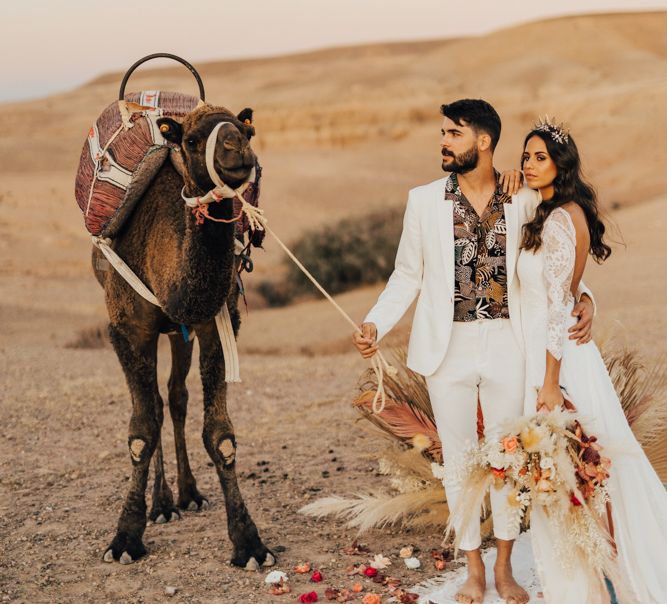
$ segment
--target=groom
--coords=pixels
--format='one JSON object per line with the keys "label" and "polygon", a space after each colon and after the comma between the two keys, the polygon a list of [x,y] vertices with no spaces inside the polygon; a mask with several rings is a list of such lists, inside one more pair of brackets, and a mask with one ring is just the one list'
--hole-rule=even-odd
{"label": "groom", "polygon": [[[451,511],[455,508],[460,493],[462,477],[456,469],[466,445],[477,441],[477,398],[482,406],[487,437],[507,420],[522,415],[524,399],[524,366],[519,283],[515,273],[523,223],[531,219],[538,199],[533,191],[527,188],[512,196],[504,192],[493,164],[493,153],[500,137],[501,121],[493,106],[482,100],[464,99],[442,106],[442,169],[451,175],[410,191],[395,266],[385,288],[353,340],[364,359],[376,353],[378,341],[392,329],[418,295],[408,350],[407,366],[425,376],[445,462],[445,490]],[[518,532],[508,526],[508,490],[491,488],[491,503],[498,554],[494,568],[496,590],[510,604],[523,604],[530,599],[513,577],[510,556]],[[482,603],[486,586],[479,523],[473,522],[464,534],[457,534],[468,561],[468,578],[455,597],[459,603]],[[593,304],[587,296],[575,306],[573,314],[580,318],[569,337],[583,343],[590,339]]]}

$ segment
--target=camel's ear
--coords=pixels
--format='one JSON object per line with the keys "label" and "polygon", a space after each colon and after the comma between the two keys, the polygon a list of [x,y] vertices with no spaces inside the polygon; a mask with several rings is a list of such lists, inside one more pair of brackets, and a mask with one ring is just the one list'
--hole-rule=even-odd
{"label": "camel's ear", "polygon": [[180,145],[182,141],[183,130],[181,124],[170,118],[159,118],[157,122],[160,132],[165,139],[175,144]]}
{"label": "camel's ear", "polygon": [[253,109],[249,108],[245,108],[238,114],[237,119],[245,125],[245,132],[248,139],[250,139],[255,133],[255,129],[253,125],[252,126]]}
{"label": "camel's ear", "polygon": [[237,118],[242,122],[248,125],[252,125],[253,109],[251,108],[245,108],[238,114]]}

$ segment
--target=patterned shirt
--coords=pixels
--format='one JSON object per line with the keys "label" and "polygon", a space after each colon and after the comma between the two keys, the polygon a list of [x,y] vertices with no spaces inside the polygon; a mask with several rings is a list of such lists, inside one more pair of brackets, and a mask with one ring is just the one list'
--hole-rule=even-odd
{"label": "patterned shirt", "polygon": [[492,197],[480,217],[460,189],[457,176],[454,172],[446,182],[445,199],[453,201],[455,260],[455,298],[454,321],[473,321],[479,319],[509,318],[507,286],[506,248],[506,226],[503,203],[511,203],[511,196],[504,194],[498,182]]}

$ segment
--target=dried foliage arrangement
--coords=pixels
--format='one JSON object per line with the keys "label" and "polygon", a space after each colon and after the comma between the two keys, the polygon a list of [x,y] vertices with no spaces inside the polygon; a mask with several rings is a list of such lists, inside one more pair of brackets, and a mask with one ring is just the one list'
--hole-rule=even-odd
{"label": "dried foliage arrangement", "polygon": [[[438,438],[427,389],[423,377],[412,372],[405,365],[406,347],[393,350],[394,364],[399,370],[396,376],[385,376],[385,387],[388,398],[385,410],[379,415],[372,414],[370,406],[376,387],[372,372],[366,372],[360,379],[360,394],[353,403],[360,414],[360,420],[369,422],[378,434],[390,442],[379,460],[379,471],[388,476],[390,489],[383,493],[366,493],[351,497],[332,496],[320,499],[300,509],[303,514],[320,517],[331,515],[346,519],[348,526],[358,528],[360,533],[371,528],[391,525],[406,526],[430,526],[444,531],[449,517],[442,481],[442,449]],[[663,482],[667,482],[667,366],[663,357],[647,367],[634,352],[624,351],[603,351],[603,356],[631,427]],[[483,534],[490,534],[491,520],[487,517],[482,524]],[[478,407],[478,434],[483,434],[483,419]]]}

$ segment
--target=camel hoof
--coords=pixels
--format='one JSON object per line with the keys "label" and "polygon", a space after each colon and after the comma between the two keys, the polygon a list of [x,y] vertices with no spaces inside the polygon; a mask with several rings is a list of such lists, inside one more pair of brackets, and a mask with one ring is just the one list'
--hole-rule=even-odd
{"label": "camel hoof", "polygon": [[187,509],[189,511],[196,511],[200,508],[194,500],[188,504]]}
{"label": "camel hoof", "polygon": [[124,551],[121,555],[119,559],[120,564],[126,565],[129,564],[133,563],[134,561],[130,555],[126,552]]}
{"label": "camel hoof", "polygon": [[105,553],[103,557],[103,561],[107,563],[110,563],[114,561],[112,549],[108,549]]}
{"label": "camel hoof", "polygon": [[260,567],[257,561],[254,557],[251,557],[248,561],[245,567],[246,570],[251,571],[258,571]]}
{"label": "camel hoof", "polygon": [[203,499],[199,509],[203,511],[206,510],[208,510],[210,507],[208,500],[204,499]]}
{"label": "camel hoof", "polygon": [[180,512],[172,505],[157,505],[153,507],[149,516],[149,522],[147,522],[147,527],[151,521],[155,524],[162,524],[182,518]]}
{"label": "camel hoof", "polygon": [[266,558],[262,565],[262,566],[267,567],[273,566],[276,562],[275,558],[271,553],[267,553]]}

